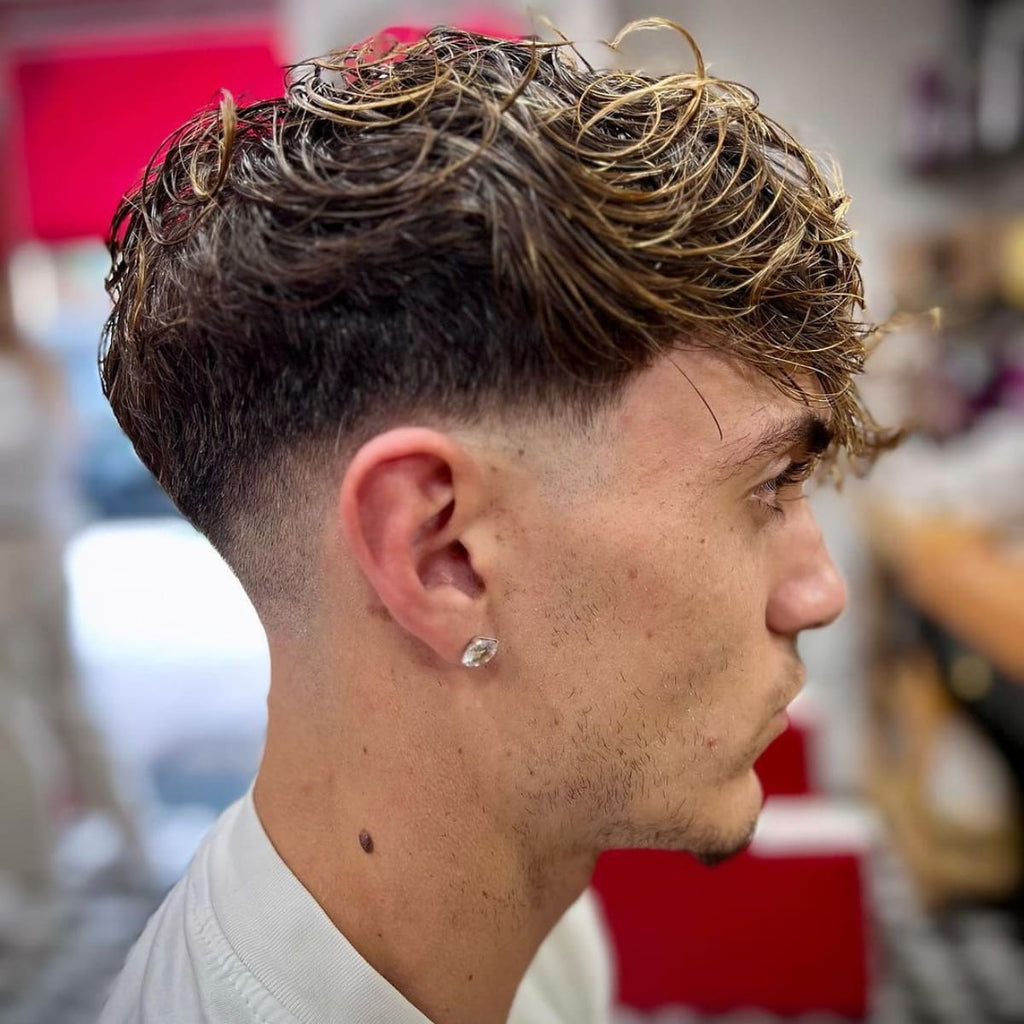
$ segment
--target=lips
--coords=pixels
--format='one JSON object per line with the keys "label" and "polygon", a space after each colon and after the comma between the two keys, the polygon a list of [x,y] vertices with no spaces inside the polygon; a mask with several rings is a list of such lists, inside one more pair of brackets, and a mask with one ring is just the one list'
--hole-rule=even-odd
{"label": "lips", "polygon": [[761,735],[753,760],[755,761],[781,736],[786,732],[790,724],[788,715],[784,709],[775,713],[765,726],[764,731]]}
{"label": "lips", "polygon": [[804,688],[806,681],[806,668],[802,662],[798,662],[794,673],[796,684],[795,688],[778,712],[784,714],[791,703],[797,698]]}

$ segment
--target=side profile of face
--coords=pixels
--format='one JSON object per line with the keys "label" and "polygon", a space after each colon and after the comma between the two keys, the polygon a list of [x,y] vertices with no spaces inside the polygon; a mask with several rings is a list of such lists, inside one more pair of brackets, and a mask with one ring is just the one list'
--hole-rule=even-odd
{"label": "side profile of face", "polygon": [[842,609],[846,595],[803,494],[802,477],[827,439],[827,408],[785,396],[765,377],[713,353],[688,351],[662,358],[632,382],[623,400],[588,443],[550,441],[547,470],[520,482],[494,566],[487,569],[494,628],[503,641],[500,685],[486,690],[492,714],[501,724],[496,761],[504,764],[505,782],[536,832],[550,831],[551,842],[583,850],[622,846],[649,846],[689,850],[711,863],[747,844],[763,800],[753,763],[785,726],[784,710],[801,688],[804,675],[795,645],[799,631],[830,623]]}

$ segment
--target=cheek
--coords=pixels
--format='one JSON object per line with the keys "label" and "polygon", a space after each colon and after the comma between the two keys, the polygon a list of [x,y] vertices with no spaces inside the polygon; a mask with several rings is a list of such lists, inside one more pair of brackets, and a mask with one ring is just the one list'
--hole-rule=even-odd
{"label": "cheek", "polygon": [[723,687],[711,685],[734,669],[743,675],[764,630],[764,601],[749,551],[744,551],[736,531],[712,522],[682,521],[676,509],[670,514],[630,518],[630,522],[588,521],[560,529],[557,548],[548,552],[532,594],[538,638],[544,635],[538,654],[549,654],[549,666],[537,665],[545,674],[564,671],[591,690],[600,688],[611,696],[640,690],[654,705],[706,704],[717,697]]}
{"label": "cheek", "polygon": [[673,666],[680,655],[690,652],[701,660],[723,661],[756,637],[758,619],[763,627],[764,605],[757,568],[734,532],[717,524],[653,524],[619,537],[602,558],[604,595],[626,628],[621,639],[632,647],[648,647],[652,655],[662,654]]}
{"label": "cheek", "polygon": [[606,653],[617,660],[624,679],[645,694],[641,719],[634,724],[638,734],[649,733],[679,754],[688,772],[706,773],[710,779],[732,772],[736,760],[745,761],[752,735],[763,726],[768,689],[774,690],[772,652],[766,627],[764,573],[739,532],[712,527],[704,531],[681,531],[676,535],[661,534],[657,550],[641,536],[627,539],[614,551],[622,581],[611,598],[622,625],[614,650]]}

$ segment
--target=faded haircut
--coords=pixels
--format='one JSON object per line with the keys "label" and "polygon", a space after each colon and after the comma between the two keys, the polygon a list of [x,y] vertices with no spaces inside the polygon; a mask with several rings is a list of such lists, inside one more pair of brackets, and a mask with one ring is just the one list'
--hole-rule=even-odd
{"label": "faded haircut", "polygon": [[[417,43],[388,47],[377,39],[292,68],[284,96],[241,107],[226,94],[218,109],[196,115],[167,141],[113,217],[109,287],[113,305],[100,355],[104,392],[141,459],[183,513],[223,553],[257,604],[271,590],[294,589],[308,569],[296,548],[288,555],[287,527],[315,502],[309,488],[336,486],[347,454],[376,432],[401,422],[472,423],[483,418],[549,417],[584,429],[656,357],[684,346],[713,348],[763,372],[786,393],[830,406],[835,444],[863,462],[894,441],[866,412],[855,385],[873,328],[858,317],[863,291],[840,182],[762,110],[750,88],[708,75],[700,51],[687,34],[695,69],[665,76],[590,68],[566,42],[508,41],[439,26]],[[821,391],[805,395],[797,382],[811,375]]]}

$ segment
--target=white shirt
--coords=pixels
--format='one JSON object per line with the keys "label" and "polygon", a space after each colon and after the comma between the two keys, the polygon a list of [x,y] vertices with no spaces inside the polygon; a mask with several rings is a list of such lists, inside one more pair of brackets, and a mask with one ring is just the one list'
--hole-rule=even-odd
{"label": "white shirt", "polygon": [[[223,814],[199,849],[188,870],[150,920],[115,984],[98,1024],[370,1024],[429,1024],[429,1020],[355,950],[277,854],[258,818],[250,792]],[[608,1020],[611,992],[610,958],[594,896],[587,892],[572,906],[544,941],[519,987],[508,1024],[601,1024]]]}

